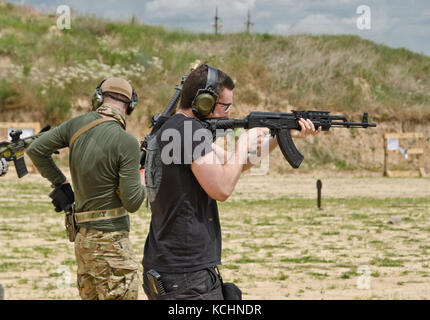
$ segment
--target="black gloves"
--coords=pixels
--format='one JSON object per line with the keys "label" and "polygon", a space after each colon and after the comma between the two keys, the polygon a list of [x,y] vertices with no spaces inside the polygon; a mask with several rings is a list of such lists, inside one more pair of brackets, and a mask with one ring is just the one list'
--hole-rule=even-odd
{"label": "black gloves", "polygon": [[67,211],[69,211],[71,206],[74,202],[75,201],[74,194],[70,184],[66,183],[56,187],[54,189],[49,195],[53,200],[52,201],[53,204],[56,212]]}

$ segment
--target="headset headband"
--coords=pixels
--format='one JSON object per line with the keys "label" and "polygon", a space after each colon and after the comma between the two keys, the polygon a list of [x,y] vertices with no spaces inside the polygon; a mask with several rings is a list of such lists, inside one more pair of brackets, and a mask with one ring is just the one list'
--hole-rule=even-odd
{"label": "headset headband", "polygon": [[[92,100],[93,109],[94,111],[103,104],[104,100],[103,96],[103,92],[101,89],[102,84],[108,79],[103,79],[97,87],[94,92]],[[132,113],[136,106],[138,101],[138,97],[136,92],[135,91],[133,87],[132,89],[132,98],[127,101],[122,100],[117,98],[110,95],[109,96],[113,99],[120,101],[126,104],[127,105],[126,114],[129,115]]]}
{"label": "headset headband", "polygon": [[207,90],[211,91],[215,93],[217,88],[218,82],[218,70],[208,65],[207,64],[208,70],[207,80],[206,83],[205,90]]}

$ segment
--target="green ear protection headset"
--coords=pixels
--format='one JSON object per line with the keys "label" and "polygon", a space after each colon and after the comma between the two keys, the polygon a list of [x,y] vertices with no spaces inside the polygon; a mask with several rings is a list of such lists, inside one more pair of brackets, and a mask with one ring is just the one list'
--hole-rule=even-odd
{"label": "green ear protection headset", "polygon": [[206,84],[204,89],[199,89],[195,97],[192,102],[192,110],[195,115],[199,118],[203,118],[207,116],[214,111],[217,102],[219,98],[216,90],[218,83],[218,69],[212,67],[207,64],[208,70]]}
{"label": "green ear protection headset", "polygon": [[[93,111],[97,110],[103,103],[104,101],[103,93],[101,89],[101,87],[106,80],[105,78],[104,80],[100,82],[100,83],[95,90],[93,94],[92,101]],[[138,100],[138,98],[137,94],[133,88],[132,90],[132,96],[131,100],[123,100],[116,97],[110,96],[111,98],[122,102],[126,104],[127,105],[126,114],[130,115],[135,108],[137,104]]]}

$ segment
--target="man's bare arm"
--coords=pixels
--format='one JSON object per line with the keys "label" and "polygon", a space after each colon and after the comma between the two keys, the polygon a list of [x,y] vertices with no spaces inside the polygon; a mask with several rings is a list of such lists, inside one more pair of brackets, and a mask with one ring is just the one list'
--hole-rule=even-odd
{"label": "man's bare arm", "polygon": [[208,195],[212,198],[218,201],[225,201],[232,193],[242,172],[243,167],[247,160],[248,154],[248,133],[246,133],[241,135],[236,144],[235,152],[228,153],[219,146],[215,146],[211,152],[193,162],[191,165],[191,169],[199,183]]}

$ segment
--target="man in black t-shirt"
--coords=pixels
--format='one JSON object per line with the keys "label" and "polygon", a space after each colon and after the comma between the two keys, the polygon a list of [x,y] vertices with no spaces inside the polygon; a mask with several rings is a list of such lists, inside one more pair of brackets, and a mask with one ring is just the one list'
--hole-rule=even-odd
{"label": "man in black t-shirt", "polygon": [[[213,143],[211,134],[200,119],[207,118],[229,118],[229,109],[233,101],[234,84],[231,78],[223,72],[206,65],[202,65],[190,73],[183,85],[180,107],[177,113],[166,121],[154,137],[148,141],[145,178],[148,196],[151,206],[152,215],[149,233],[146,240],[142,264],[144,268],[144,290],[149,299],[223,299],[220,278],[216,266],[221,264],[221,232],[217,201],[225,201],[231,194],[242,172],[253,166],[248,157],[251,150],[255,150],[263,156],[262,151],[271,152],[277,145],[276,139],[271,138],[263,139],[269,130],[257,127],[242,134],[237,141],[235,151],[230,153]],[[311,121],[301,119],[299,123],[302,130],[290,130],[293,137],[303,138],[310,134],[318,134],[321,130],[316,131]],[[247,140],[252,133],[256,137],[251,145]]]}

